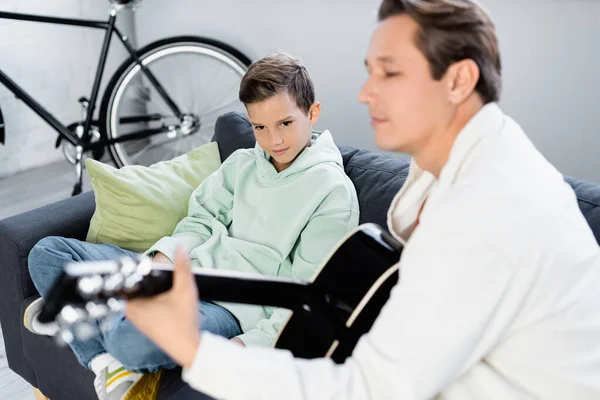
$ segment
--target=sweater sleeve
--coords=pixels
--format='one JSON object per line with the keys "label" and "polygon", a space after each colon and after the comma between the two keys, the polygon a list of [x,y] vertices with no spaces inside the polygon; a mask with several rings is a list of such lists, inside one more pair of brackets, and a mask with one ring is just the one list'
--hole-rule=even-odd
{"label": "sweater sleeve", "polygon": [[191,195],[188,207],[188,215],[178,223],[172,235],[162,238],[143,254],[150,255],[160,252],[166,255],[170,260],[174,259],[175,252],[177,247],[183,247],[190,251],[207,241],[215,230],[225,231],[231,222],[233,202],[233,184],[235,168],[233,162],[229,158],[220,168],[204,180]]}
{"label": "sweater sleeve", "polygon": [[341,366],[328,359],[301,360],[293,358],[290,352],[276,349],[242,348],[212,335],[203,334],[193,365],[183,371],[183,379],[194,388],[216,398],[231,399],[350,399],[417,399],[432,398],[483,358],[495,344],[519,310],[524,290],[518,291],[514,282],[514,271],[504,252],[483,240],[480,235],[462,235],[456,232],[418,234],[418,228],[405,251],[400,264],[401,281],[394,289],[371,330],[361,338],[351,357]]}

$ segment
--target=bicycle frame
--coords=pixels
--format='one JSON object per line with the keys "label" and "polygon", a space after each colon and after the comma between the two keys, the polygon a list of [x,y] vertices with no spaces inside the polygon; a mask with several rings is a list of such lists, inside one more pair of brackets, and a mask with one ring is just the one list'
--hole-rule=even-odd
{"label": "bicycle frame", "polygon": [[[132,58],[139,66],[149,81],[163,98],[170,109],[179,118],[183,118],[180,110],[154,76],[141,62],[137,56],[135,48],[131,45],[127,36],[123,35],[115,25],[116,21],[117,10],[113,8],[110,12],[108,21],[89,20],[53,17],[0,11],[0,19],[6,19],[48,23],[101,29],[106,31],[91,93],[86,113],[82,138],[80,138],[59,121],[45,108],[10,78],[0,69],[0,82],[6,86],[16,97],[21,100],[61,135],[75,146],[81,147],[83,151],[99,148],[111,144],[153,135],[166,131],[168,129],[150,129],[124,135],[114,139],[90,142],[90,129],[98,97],[100,85],[106,62],[112,35],[115,33]],[[145,119],[140,117],[139,122]]]}

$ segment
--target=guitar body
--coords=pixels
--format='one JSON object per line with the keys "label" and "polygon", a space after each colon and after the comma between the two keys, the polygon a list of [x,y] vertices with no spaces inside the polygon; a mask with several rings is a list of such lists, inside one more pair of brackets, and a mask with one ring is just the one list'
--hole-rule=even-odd
{"label": "guitar body", "polygon": [[[346,237],[325,263],[312,283],[313,293],[325,293],[325,296],[312,295],[294,311],[278,337],[275,347],[290,350],[296,357],[305,358],[331,357],[336,363],[343,363],[351,354],[360,336],[369,331],[380,311],[389,298],[391,290],[399,280],[398,263],[401,255],[402,247],[392,236],[371,223],[360,226]],[[343,303],[342,307],[331,304],[327,305],[328,300]]]}

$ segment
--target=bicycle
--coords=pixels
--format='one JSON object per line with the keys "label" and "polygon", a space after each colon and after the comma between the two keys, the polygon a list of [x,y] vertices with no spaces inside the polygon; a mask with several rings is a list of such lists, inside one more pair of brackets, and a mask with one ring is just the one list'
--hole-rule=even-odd
{"label": "bicycle", "polygon": [[[239,84],[251,61],[242,53],[228,44],[210,38],[197,36],[176,36],[155,41],[138,50],[130,42],[129,38],[121,33],[115,25],[118,13],[126,7],[136,7],[142,0],[108,0],[111,5],[108,21],[65,18],[0,11],[0,18],[102,29],[106,31],[90,97],[78,99],[82,109],[82,119],[65,126],[0,69],[0,82],[59,133],[55,147],[61,146],[65,156],[76,168],[76,179],[72,196],[82,192],[82,162],[84,153],[91,152],[93,158],[100,160],[108,149],[112,161],[119,168],[128,165],[149,165],[179,156],[211,140],[216,117],[228,111],[244,110],[236,95]],[[117,35],[129,54],[129,58],[122,63],[109,81],[101,101],[97,120],[93,119],[104,69],[113,34]],[[0,145],[6,142],[5,123],[0,110]],[[197,85],[204,80],[206,85]]]}

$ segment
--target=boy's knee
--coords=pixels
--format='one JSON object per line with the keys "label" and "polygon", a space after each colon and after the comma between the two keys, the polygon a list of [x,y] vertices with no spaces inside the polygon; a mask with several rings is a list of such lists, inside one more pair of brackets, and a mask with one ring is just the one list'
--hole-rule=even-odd
{"label": "boy's knee", "polygon": [[28,269],[32,280],[38,291],[42,296],[45,295],[51,281],[59,274],[61,270],[54,267],[56,263],[55,258],[57,257],[62,246],[61,238],[57,237],[47,237],[40,240],[31,250],[28,256]]}
{"label": "boy's knee", "polygon": [[63,246],[62,238],[55,236],[50,236],[42,239],[32,248],[30,252],[28,257],[28,261],[30,266],[39,264],[39,262],[50,257],[57,254]]}

